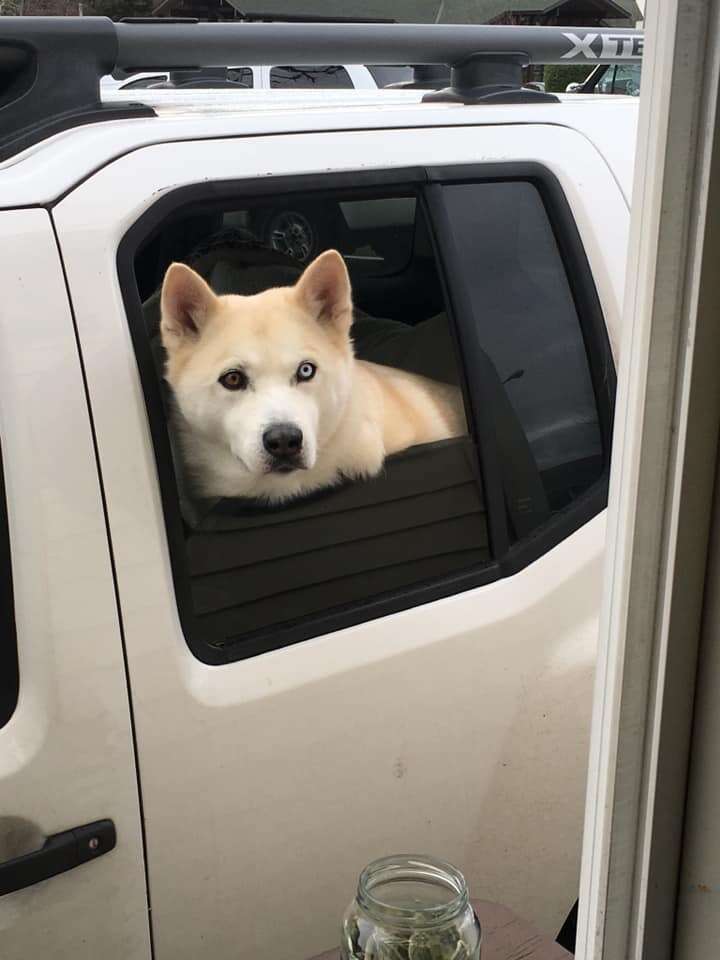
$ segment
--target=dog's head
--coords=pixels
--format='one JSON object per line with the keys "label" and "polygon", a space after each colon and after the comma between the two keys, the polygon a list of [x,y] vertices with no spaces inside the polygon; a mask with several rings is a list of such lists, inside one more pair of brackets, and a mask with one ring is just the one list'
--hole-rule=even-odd
{"label": "dog's head", "polygon": [[185,264],[172,264],[165,275],[161,300],[161,338],[167,354],[166,376],[182,413],[191,428],[207,438],[225,445],[245,470],[255,475],[288,473],[314,467],[318,452],[338,427],[350,390],[352,351],[349,331],[352,320],[351,288],[344,261],[337,251],[326,251],[310,264],[294,287],[274,288],[253,296],[216,296],[202,278]]}

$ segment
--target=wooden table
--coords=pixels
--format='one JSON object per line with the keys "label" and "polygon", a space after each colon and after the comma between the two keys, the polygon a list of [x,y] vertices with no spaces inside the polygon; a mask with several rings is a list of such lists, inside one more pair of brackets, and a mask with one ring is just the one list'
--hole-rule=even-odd
{"label": "wooden table", "polygon": [[[548,937],[540,934],[528,923],[517,916],[507,907],[487,901],[473,901],[473,905],[480,921],[483,933],[481,960],[571,960],[572,955]],[[314,960],[338,960],[339,952],[335,950],[324,954]]]}

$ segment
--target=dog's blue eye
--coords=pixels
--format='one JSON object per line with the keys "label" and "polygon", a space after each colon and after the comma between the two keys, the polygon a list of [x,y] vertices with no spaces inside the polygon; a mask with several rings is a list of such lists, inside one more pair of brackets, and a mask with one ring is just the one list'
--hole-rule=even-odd
{"label": "dog's blue eye", "polygon": [[298,366],[296,377],[299,382],[308,381],[314,377],[317,369],[315,365],[309,361],[305,361]]}
{"label": "dog's blue eye", "polygon": [[233,369],[226,372],[220,377],[218,382],[226,389],[232,391],[244,390],[248,385],[248,378],[241,370]]}

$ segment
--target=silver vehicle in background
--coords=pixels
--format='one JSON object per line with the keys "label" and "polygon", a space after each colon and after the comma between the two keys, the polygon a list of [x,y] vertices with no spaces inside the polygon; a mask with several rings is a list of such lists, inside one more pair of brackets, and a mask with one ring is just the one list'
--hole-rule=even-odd
{"label": "silver vehicle in background", "polygon": [[566,93],[590,93],[608,95],[639,96],[640,91],[641,67],[640,63],[624,63],[622,64],[603,64],[596,67],[583,82],[572,82],[566,88]]}

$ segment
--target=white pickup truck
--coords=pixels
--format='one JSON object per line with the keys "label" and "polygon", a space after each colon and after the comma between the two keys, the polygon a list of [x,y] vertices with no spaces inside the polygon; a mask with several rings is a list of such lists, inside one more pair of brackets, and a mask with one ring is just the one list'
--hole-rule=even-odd
{"label": "white pickup truck", "polygon": [[115,78],[110,75],[101,78],[101,92],[137,90],[146,88],[189,87],[221,87],[255,89],[291,89],[334,90],[341,89],[374,90],[392,83],[412,82],[413,68],[400,66],[368,66],[360,64],[331,64],[329,65],[237,66],[219,69],[209,75],[201,70],[166,72],[144,72]]}
{"label": "white pickup truck", "polygon": [[[252,24],[143,25],[86,19],[1,18],[0,59],[5,92],[0,103],[0,438],[2,454],[0,713],[0,954],[4,960],[237,960],[304,960],[337,942],[340,918],[363,864],[386,853],[420,851],[450,859],[464,872],[473,895],[505,903],[553,935],[576,900],[617,359],[638,105],[636,99],[548,95],[520,87],[521,62],[639,60],[641,35],[538,28]],[[280,508],[196,498],[168,423],[158,331],[158,289],[170,261],[190,262],[220,292],[248,293],[294,279],[309,256],[329,246],[341,250],[353,280],[357,354],[461,385],[469,435],[396,455],[379,478]],[[453,87],[446,91],[131,91],[98,98],[99,78],[120,67],[153,71],[232,62],[454,63]]]}

